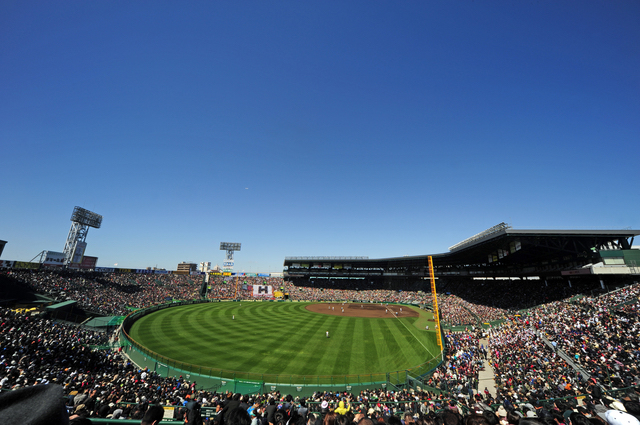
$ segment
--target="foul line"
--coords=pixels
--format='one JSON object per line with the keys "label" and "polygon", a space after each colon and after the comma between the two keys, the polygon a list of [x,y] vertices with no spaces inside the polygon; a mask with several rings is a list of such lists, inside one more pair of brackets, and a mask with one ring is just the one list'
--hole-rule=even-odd
{"label": "foul line", "polygon": [[[425,349],[429,354],[433,356],[433,354],[422,342],[419,338],[415,336],[415,335],[404,322],[400,322],[410,333]],[[394,314],[393,315],[397,320],[400,317]]]}

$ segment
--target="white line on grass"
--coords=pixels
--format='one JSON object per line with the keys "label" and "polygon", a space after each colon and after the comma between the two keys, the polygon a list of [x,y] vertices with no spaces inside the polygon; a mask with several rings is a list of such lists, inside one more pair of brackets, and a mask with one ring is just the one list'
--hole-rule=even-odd
{"label": "white line on grass", "polygon": [[[400,322],[423,347],[427,352],[428,350],[429,354],[433,356],[433,354],[422,342],[419,338],[415,336],[415,335],[404,322],[400,321]],[[397,319],[399,320],[400,318],[394,314],[393,316]]]}

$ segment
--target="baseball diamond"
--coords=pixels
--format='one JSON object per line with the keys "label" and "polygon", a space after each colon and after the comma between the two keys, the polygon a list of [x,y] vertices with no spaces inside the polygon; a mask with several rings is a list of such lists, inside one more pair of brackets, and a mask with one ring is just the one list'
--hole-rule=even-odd
{"label": "baseball diamond", "polygon": [[440,355],[435,334],[424,329],[432,318],[431,314],[416,307],[404,306],[388,305],[349,303],[326,303],[222,302],[173,307],[151,313],[137,320],[130,329],[130,337],[153,352],[177,361],[216,369],[263,374],[279,374],[313,376],[366,374],[391,372],[418,366]]}

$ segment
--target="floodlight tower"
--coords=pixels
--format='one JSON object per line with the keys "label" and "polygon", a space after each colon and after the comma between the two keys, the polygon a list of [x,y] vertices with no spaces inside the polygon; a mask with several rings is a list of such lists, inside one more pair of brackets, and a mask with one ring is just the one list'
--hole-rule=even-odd
{"label": "floodlight tower", "polygon": [[68,265],[71,263],[79,263],[82,259],[86,245],[86,238],[89,227],[100,228],[102,220],[102,216],[93,212],[87,210],[83,208],[76,206],[73,211],[71,218],[72,223],[63,252],[65,256],[64,264]]}
{"label": "floodlight tower", "polygon": [[223,271],[231,272],[233,270],[234,262],[234,257],[233,255],[234,251],[241,251],[241,243],[237,243],[221,242],[220,245],[220,250],[226,250],[226,255],[225,260],[223,264]]}

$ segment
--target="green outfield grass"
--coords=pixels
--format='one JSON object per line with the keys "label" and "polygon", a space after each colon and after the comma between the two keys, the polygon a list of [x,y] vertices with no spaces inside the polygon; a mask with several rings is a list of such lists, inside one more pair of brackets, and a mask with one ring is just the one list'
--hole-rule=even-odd
{"label": "green outfield grass", "polygon": [[[423,317],[417,318],[389,318],[379,319],[333,316],[310,312],[304,308],[310,303],[221,302],[174,307],[154,312],[141,318],[134,323],[129,333],[134,340],[150,350],[168,358],[186,363],[230,371],[311,376],[368,374],[390,372],[418,366],[439,355],[435,334],[424,330],[424,322],[431,318],[431,314],[417,309]],[[330,338],[326,338],[325,331],[329,331]]]}

